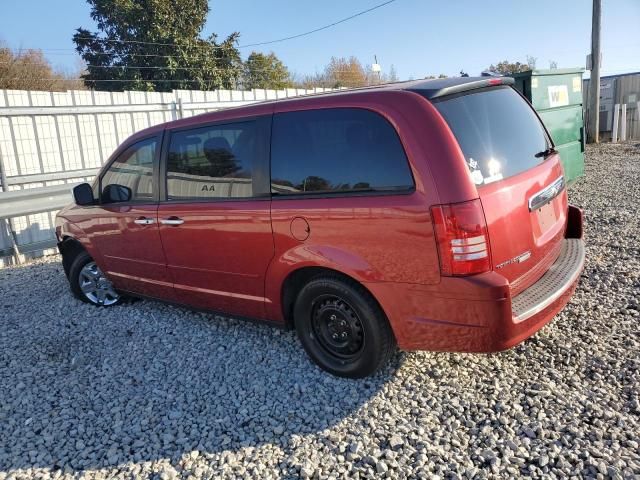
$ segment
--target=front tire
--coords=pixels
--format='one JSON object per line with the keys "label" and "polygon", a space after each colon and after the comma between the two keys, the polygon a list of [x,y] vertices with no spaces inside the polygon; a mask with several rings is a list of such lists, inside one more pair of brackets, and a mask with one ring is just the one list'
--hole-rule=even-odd
{"label": "front tire", "polygon": [[76,255],[71,264],[69,271],[69,277],[70,287],[75,297],[84,302],[103,307],[112,306],[121,302],[122,298],[91,257],[87,252],[83,251]]}
{"label": "front tire", "polygon": [[373,297],[359,284],[334,274],[324,274],[309,281],[300,291],[294,305],[294,320],[298,337],[309,356],[323,369],[337,376],[352,378],[361,378],[370,375],[386,364],[396,348],[395,338],[385,315]]}

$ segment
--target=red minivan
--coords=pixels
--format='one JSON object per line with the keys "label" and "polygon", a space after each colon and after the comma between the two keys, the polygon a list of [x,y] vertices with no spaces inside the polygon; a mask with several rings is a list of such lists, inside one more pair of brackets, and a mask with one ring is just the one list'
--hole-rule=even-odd
{"label": "red minivan", "polygon": [[304,348],[318,365],[336,375],[361,378],[377,370],[398,347],[404,350],[488,352],[510,348],[540,330],[568,301],[580,277],[585,258],[581,210],[569,205],[559,156],[537,114],[506,78],[455,78],[411,82],[255,104],[174,121],[136,133],[115,151],[93,183],[74,187],[75,202],[57,215],[56,230],[65,271],[76,297],[102,307],[114,305],[126,296],[151,298],[240,317],[255,318],[296,329]]}

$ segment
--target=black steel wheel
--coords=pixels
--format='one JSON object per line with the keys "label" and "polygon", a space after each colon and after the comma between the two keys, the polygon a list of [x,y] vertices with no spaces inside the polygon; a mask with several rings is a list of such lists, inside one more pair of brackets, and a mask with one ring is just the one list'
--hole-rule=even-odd
{"label": "black steel wheel", "polygon": [[386,317],[370,293],[357,283],[336,274],[324,274],[314,278],[301,288],[294,306],[294,319],[298,335],[309,356],[323,369],[335,375],[353,378],[361,378],[369,375],[381,368],[388,360],[395,348],[395,339]]}
{"label": "black steel wheel", "polygon": [[361,322],[356,312],[344,299],[334,295],[324,295],[315,300],[311,318],[313,333],[322,347],[328,352],[338,357],[348,359],[357,356],[364,346],[364,330]]}

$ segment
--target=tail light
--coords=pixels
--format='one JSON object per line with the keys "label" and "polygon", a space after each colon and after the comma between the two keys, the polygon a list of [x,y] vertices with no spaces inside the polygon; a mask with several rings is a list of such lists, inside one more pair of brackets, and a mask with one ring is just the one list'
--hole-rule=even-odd
{"label": "tail light", "polygon": [[486,222],[480,199],[454,204],[432,206],[431,210],[439,253],[441,274],[445,276],[458,276],[471,275],[491,270],[490,249]]}

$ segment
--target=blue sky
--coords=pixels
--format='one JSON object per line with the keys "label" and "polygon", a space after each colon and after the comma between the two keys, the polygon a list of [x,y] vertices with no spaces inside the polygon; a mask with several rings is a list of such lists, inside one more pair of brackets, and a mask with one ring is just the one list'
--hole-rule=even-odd
{"label": "blue sky", "polygon": [[[366,63],[372,63],[375,54],[385,71],[393,63],[400,79],[417,78],[440,73],[455,75],[462,69],[473,75],[479,73],[490,64],[505,59],[524,62],[527,54],[538,58],[538,68],[547,68],[549,60],[557,61],[559,67],[583,66],[590,47],[591,0],[460,0],[456,1],[414,0],[397,0],[389,5],[327,30],[298,39],[266,46],[261,51],[274,51],[292,71],[301,74],[319,72],[332,56],[356,56]],[[324,0],[320,2],[305,2],[289,0],[210,0],[211,11],[203,35],[215,32],[222,37],[233,31],[241,32],[240,45],[270,40],[307,31],[335,21],[382,2],[382,0]],[[81,26],[94,29],[85,0],[0,0],[4,3],[0,17],[0,40],[14,48],[41,48],[53,65],[72,69],[79,64],[71,39],[74,29]],[[640,0],[603,0],[603,75],[640,70],[640,39],[637,34],[640,17]],[[241,49],[244,57],[252,50]]]}

